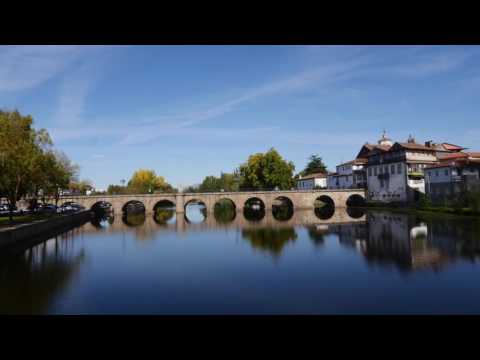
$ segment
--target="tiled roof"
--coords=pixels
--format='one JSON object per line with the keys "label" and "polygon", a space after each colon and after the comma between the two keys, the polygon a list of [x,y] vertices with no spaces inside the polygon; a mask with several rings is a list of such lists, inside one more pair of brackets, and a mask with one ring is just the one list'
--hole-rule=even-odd
{"label": "tiled roof", "polygon": [[462,167],[468,165],[480,165],[480,159],[479,159],[458,158],[450,161],[443,161],[439,163],[425,168],[425,170],[439,168],[451,167],[453,166],[458,167]]}
{"label": "tiled roof", "polygon": [[376,150],[380,150],[382,152],[388,152],[391,147],[392,146],[384,145],[373,145],[373,149],[368,153],[364,156],[369,157],[377,153],[378,151]]}
{"label": "tiled roof", "polygon": [[465,148],[460,146],[448,143],[443,143],[441,144],[446,150],[451,151],[457,151],[465,149]]}
{"label": "tiled roof", "polygon": [[438,156],[439,160],[442,161],[454,159],[463,158],[467,158],[469,155],[466,153],[459,152],[457,153],[453,153],[443,154]]}
{"label": "tiled roof", "polygon": [[365,158],[359,158],[352,160],[338,165],[338,166],[349,165],[365,164],[369,161]]}
{"label": "tiled roof", "polygon": [[308,179],[321,178],[326,178],[327,174],[323,173],[313,173],[315,174],[310,174],[297,179],[297,181],[302,180]]}
{"label": "tiled roof", "polygon": [[434,149],[421,144],[415,143],[395,143],[402,147],[407,149],[414,150],[422,150],[431,151],[435,151]]}

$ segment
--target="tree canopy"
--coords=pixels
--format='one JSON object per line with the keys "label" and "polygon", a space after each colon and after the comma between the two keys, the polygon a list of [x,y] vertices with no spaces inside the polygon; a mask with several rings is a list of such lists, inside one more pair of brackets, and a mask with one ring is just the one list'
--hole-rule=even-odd
{"label": "tree canopy", "polygon": [[293,173],[295,169],[293,162],[284,160],[274,148],[272,148],[265,153],[258,153],[251,155],[246,163],[239,166],[239,174],[241,177],[241,189],[248,190],[272,190],[276,188],[280,190],[289,190],[294,186]]}
{"label": "tree canopy", "polygon": [[172,186],[166,182],[162,176],[157,176],[154,170],[146,169],[140,169],[135,171],[128,183],[129,192],[146,194],[144,193],[163,192],[173,192],[174,190]]}
{"label": "tree canopy", "polygon": [[[148,169],[140,169],[135,171],[126,186],[120,185],[109,185],[107,191],[108,194],[144,194],[158,192],[177,192],[177,190],[170,185],[162,176],[157,176],[154,170]],[[124,184],[125,180],[122,180],[122,184]]]}
{"label": "tree canopy", "polygon": [[309,161],[306,166],[304,170],[300,172],[300,175],[305,176],[310,174],[319,173],[325,173],[327,172],[327,168],[325,164],[323,162],[321,157],[315,154],[314,154],[309,157]]}
{"label": "tree canopy", "polygon": [[45,129],[35,130],[33,126],[33,118],[29,115],[25,116],[16,111],[0,111],[0,197],[6,197],[10,205],[14,206],[21,197],[28,195],[35,197],[41,192],[45,195],[58,195],[59,188],[66,186],[76,174],[78,167],[72,164],[65,154],[53,150],[53,144],[48,133]]}
{"label": "tree canopy", "polygon": [[238,175],[234,174],[226,173],[221,173],[220,177],[213,176],[209,176],[205,177],[201,184],[196,188],[196,192],[218,192],[222,191],[231,192],[239,190],[239,179]]}

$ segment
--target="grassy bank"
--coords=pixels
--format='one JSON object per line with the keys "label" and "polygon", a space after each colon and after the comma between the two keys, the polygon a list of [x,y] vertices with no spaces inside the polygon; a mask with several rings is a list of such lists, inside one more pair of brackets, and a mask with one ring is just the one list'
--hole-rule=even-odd
{"label": "grassy bank", "polygon": [[59,215],[53,214],[31,214],[33,215],[17,216],[13,216],[13,221],[11,224],[8,216],[4,217],[4,216],[0,217],[0,227],[15,225],[19,224],[23,224],[32,222],[49,218]]}
{"label": "grassy bank", "polygon": [[372,209],[385,210],[404,213],[432,214],[444,214],[448,215],[461,216],[480,217],[480,212],[474,210],[470,208],[457,208],[442,206],[431,206],[409,205],[398,203],[392,203],[388,204],[377,202],[366,202],[366,208]]}

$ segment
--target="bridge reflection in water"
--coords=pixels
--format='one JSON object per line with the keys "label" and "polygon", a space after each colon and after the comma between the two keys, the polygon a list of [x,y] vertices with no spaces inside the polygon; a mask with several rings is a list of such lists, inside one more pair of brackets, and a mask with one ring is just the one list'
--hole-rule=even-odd
{"label": "bridge reflection in water", "polygon": [[[328,220],[324,220],[325,213],[311,210],[301,210],[279,215],[268,212],[260,219],[249,221],[241,212],[207,214],[202,222],[188,221],[189,213],[179,214],[172,209],[163,209],[154,215],[139,213],[132,215],[98,218],[76,229],[31,248],[18,256],[0,259],[0,313],[43,313],[52,311],[61,312],[62,308],[57,299],[75,284],[76,274],[91,267],[99,250],[101,262],[113,250],[109,264],[113,266],[118,262],[119,253],[115,252],[119,239],[134,239],[137,243],[153,244],[164,236],[172,242],[175,238],[174,233],[189,239],[182,244],[182,251],[188,251],[188,243],[197,242],[192,246],[198,250],[202,240],[195,237],[195,233],[218,231],[236,233],[225,236],[225,246],[237,236],[254,251],[266,254],[276,261],[296,247],[305,246],[305,240],[309,241],[315,251],[322,251],[333,246],[345,251],[352,251],[362,257],[368,266],[389,271],[396,270],[407,275],[421,271],[443,271],[451,264],[458,261],[477,262],[480,254],[480,222],[469,219],[431,218],[375,211],[364,211],[360,209],[336,209]],[[237,259],[235,255],[239,248],[231,249],[227,259]],[[91,244],[103,238],[109,241],[100,241],[99,249]],[[297,269],[298,276],[309,271]],[[131,236],[108,236],[120,233]],[[130,248],[137,255],[143,252]],[[326,259],[318,256],[315,261],[321,261]]]}
{"label": "bridge reflection in water", "polygon": [[101,231],[107,233],[132,232],[137,240],[141,241],[154,239],[163,232],[173,232],[184,234],[213,230],[229,230],[239,231],[243,239],[248,241],[254,249],[264,251],[275,257],[281,255],[286,245],[294,243],[298,237],[297,231],[305,231],[314,246],[320,248],[324,246],[328,235],[336,235],[340,246],[353,249],[363,256],[370,266],[392,267],[402,271],[426,269],[437,270],[459,257],[475,262],[480,252],[480,226],[469,225],[458,230],[453,220],[438,221],[405,214],[397,214],[386,212],[365,210],[360,208],[335,209],[325,208],[317,210],[297,210],[292,213],[288,212],[283,219],[273,212],[261,212],[261,218],[253,220],[241,213],[236,212],[220,211],[214,215],[198,209],[192,211],[203,214],[203,221],[189,221],[190,213],[178,214],[172,209],[160,211],[154,214],[137,214],[130,216],[104,218],[100,223],[97,219],[83,226],[81,231],[86,234]]}

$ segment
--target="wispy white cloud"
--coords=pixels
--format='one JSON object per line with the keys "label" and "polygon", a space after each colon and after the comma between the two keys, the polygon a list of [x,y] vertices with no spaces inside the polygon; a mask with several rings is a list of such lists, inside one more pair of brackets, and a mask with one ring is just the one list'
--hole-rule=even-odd
{"label": "wispy white cloud", "polygon": [[416,62],[412,64],[393,66],[389,69],[395,74],[410,77],[423,77],[437,74],[452,71],[462,66],[469,57],[471,55],[462,51],[458,53],[434,55],[426,58],[422,57]]}
{"label": "wispy white cloud", "polygon": [[37,46],[0,46],[0,91],[8,92],[25,90],[33,88],[41,84],[60,73],[66,68],[68,64],[78,56],[84,49],[82,46],[50,46],[41,45]]}
{"label": "wispy white cloud", "polygon": [[193,125],[222,116],[235,110],[240,106],[256,100],[260,98],[277,94],[291,92],[307,88],[315,84],[317,86],[327,86],[346,79],[348,74],[354,69],[364,64],[363,60],[349,61],[333,65],[326,65],[299,73],[284,79],[270,82],[254,88],[250,89],[240,96],[231,100],[204,110],[183,115],[176,115],[176,124],[170,123],[166,124],[157,122],[139,127],[124,138],[121,143],[125,145],[130,145],[137,144],[152,140],[166,133],[175,129],[184,129]]}
{"label": "wispy white cloud", "polygon": [[58,105],[54,116],[55,122],[64,125],[78,124],[82,122],[82,117],[86,104],[87,99],[97,80],[98,82],[100,65],[96,62],[85,62],[73,70],[63,78],[61,86],[60,95],[58,101]]}
{"label": "wispy white cloud", "polygon": [[[311,87],[327,89],[332,85],[355,78],[373,75],[418,78],[454,70],[463,65],[470,55],[469,51],[456,49],[442,53],[425,51],[426,47],[398,47],[398,54],[405,55],[387,61],[377,55],[378,48],[371,50],[366,47],[354,47],[342,46],[333,48],[334,52],[342,56],[331,56],[332,47],[308,48],[310,52],[319,52],[330,55],[321,58],[316,66],[304,71],[248,89],[242,94],[222,103],[192,112],[175,114],[171,116],[160,115],[155,119],[135,119],[135,125],[125,126],[115,128],[109,126],[99,127],[100,122],[92,129],[77,127],[94,79],[93,72],[87,67],[66,78],[60,99],[57,117],[65,126],[51,131],[58,139],[78,139],[86,137],[102,137],[109,136],[115,138],[120,145],[135,145],[149,142],[161,137],[178,135],[207,136],[207,133],[226,137],[232,131],[221,127],[205,129],[196,129],[195,125],[214,119],[222,117],[260,99],[265,97],[293,92]],[[308,143],[314,144],[329,142],[339,143],[346,140],[345,134],[338,138],[330,134],[324,135],[300,134],[296,136],[290,132],[284,139],[289,142]],[[253,132],[234,130],[241,137],[244,133],[251,138]],[[352,141],[359,138],[359,134],[352,134]],[[258,132],[263,134],[266,130],[260,127]]]}

